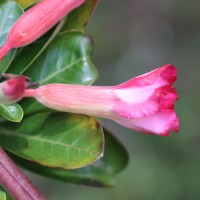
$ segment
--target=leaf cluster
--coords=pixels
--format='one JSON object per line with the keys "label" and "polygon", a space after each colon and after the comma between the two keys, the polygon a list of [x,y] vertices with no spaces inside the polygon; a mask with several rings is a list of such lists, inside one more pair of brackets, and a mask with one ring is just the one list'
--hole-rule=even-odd
{"label": "leaf cluster", "polygon": [[[8,105],[0,105],[0,145],[7,150],[11,157],[20,165],[27,169],[39,174],[67,182],[78,184],[104,187],[113,185],[113,175],[123,169],[126,165],[128,161],[128,156],[126,151],[120,143],[110,132],[103,128],[96,120],[91,117],[81,115],[58,112],[53,111],[44,107],[32,99],[25,99],[18,104]],[[82,6],[74,10],[64,19],[43,36],[33,43],[24,47],[10,51],[0,63],[0,72],[16,74],[23,74],[30,77],[41,85],[49,83],[61,83],[90,85],[98,78],[98,73],[92,61],[91,57],[93,49],[93,42],[90,36],[85,33],[85,28],[95,9],[98,0],[88,0]],[[36,0],[17,0],[15,1],[5,0],[0,2],[0,46],[4,43],[11,28],[14,23],[23,13],[26,8],[37,2]],[[5,195],[3,194],[0,189],[0,195]]]}

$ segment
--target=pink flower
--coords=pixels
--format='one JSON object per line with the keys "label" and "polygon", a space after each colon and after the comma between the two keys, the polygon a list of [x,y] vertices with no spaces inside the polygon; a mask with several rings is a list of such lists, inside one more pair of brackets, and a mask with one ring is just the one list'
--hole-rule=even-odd
{"label": "pink flower", "polygon": [[170,131],[177,132],[179,128],[179,121],[174,109],[174,101],[178,99],[178,96],[175,90],[172,86],[172,84],[176,79],[176,68],[171,65],[166,65],[155,70],[132,79],[120,85],[114,86],[87,86],[63,84],[50,84],[42,86],[36,89],[29,89],[25,90],[24,97],[33,97],[38,101],[47,107],[64,112],[68,112],[77,113],[107,118],[112,120],[128,128],[150,134],[154,133],[165,136],[169,134]]}
{"label": "pink flower", "polygon": [[2,59],[10,49],[24,46],[32,42],[38,38],[46,32],[52,27],[60,20],[71,11],[85,2],[85,0],[42,0],[37,4],[24,13],[16,22],[13,26],[8,36],[6,43],[0,49],[0,60],[3,60]]}

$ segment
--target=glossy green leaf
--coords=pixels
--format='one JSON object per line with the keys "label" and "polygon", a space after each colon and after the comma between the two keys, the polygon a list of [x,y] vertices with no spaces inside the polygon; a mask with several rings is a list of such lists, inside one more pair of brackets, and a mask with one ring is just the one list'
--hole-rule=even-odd
{"label": "glossy green leaf", "polygon": [[92,83],[96,80],[97,76],[97,71],[94,66],[91,60],[91,56],[93,45],[90,37],[80,32],[67,32],[69,33],[61,34],[57,35],[48,47],[34,63],[30,67],[25,73],[25,75],[32,77],[33,80],[38,82],[43,85],[44,84],[55,82],[64,83],[86,84],[87,85]]}
{"label": "glossy green leaf", "polygon": [[87,0],[85,3],[70,13],[67,17],[67,19],[61,31],[61,32],[69,30],[78,30],[83,31],[91,17],[92,17],[93,13],[94,12],[98,2],[98,0]]}
{"label": "glossy green leaf", "polygon": [[105,130],[105,153],[103,158],[102,158],[92,165],[79,169],[67,170],[57,169],[45,167],[40,165],[23,159],[15,156],[11,154],[12,158],[19,164],[25,168],[39,174],[46,176],[66,182],[77,184],[93,186],[98,187],[109,187],[114,185],[113,175],[119,172],[125,168],[128,162],[128,155],[126,149],[122,145],[112,134]]}
{"label": "glossy green leaf", "polygon": [[[69,33],[61,34],[57,35],[54,39],[45,50],[38,58],[29,68],[25,73],[26,75],[31,77],[34,81],[38,82],[43,85],[49,83],[64,83],[83,84],[87,85],[92,83],[96,80],[98,73],[91,60],[91,56],[92,52],[93,44],[90,37],[80,32],[67,32]],[[45,108],[34,100],[27,100],[23,102],[23,108],[25,109],[25,113],[30,113],[43,109]]]}
{"label": "glossy green leaf", "polygon": [[[18,4],[12,1],[1,1],[0,4],[0,46],[2,46],[5,42],[8,34],[12,26],[17,19],[21,16],[23,12],[21,8],[20,8]],[[15,50],[11,50],[4,58],[1,62],[0,60],[0,72],[5,72],[14,56],[15,52]]]}
{"label": "glossy green leaf", "polygon": [[47,112],[43,113],[35,114],[28,117],[24,117],[23,121],[19,124],[12,124],[12,127],[8,121],[0,124],[0,145],[6,149],[24,158],[41,164],[46,166],[63,168],[66,169],[79,168],[93,163],[103,156],[104,144],[104,138],[102,130],[99,124],[93,119],[86,116],[63,113],[52,113]]}
{"label": "glossy green leaf", "polygon": [[7,195],[4,189],[0,186],[0,200],[7,200]]}
{"label": "glossy green leaf", "polygon": [[35,3],[36,3],[40,0],[14,0],[17,2],[24,8],[26,8],[34,4]]}
{"label": "glossy green leaf", "polygon": [[23,11],[22,10],[19,6],[19,5],[12,1],[1,1],[0,4],[1,9],[0,10],[0,17],[1,21],[0,22],[0,46],[2,46],[5,42],[8,34],[12,26],[18,18],[22,15]]}
{"label": "glossy green leaf", "polygon": [[39,84],[44,84],[52,82],[70,83],[81,84],[89,84],[93,83],[96,79],[98,75],[97,71],[94,66],[91,60],[91,57],[93,45],[91,38],[87,35],[80,32],[67,32],[69,33],[60,34],[56,36],[56,37],[42,53],[36,60],[34,57],[34,61],[28,62],[31,52],[38,52],[41,46],[40,41],[39,42],[27,47],[24,51],[21,50],[9,69],[8,73],[20,74],[25,71],[26,75],[31,77],[35,81],[41,82]]}
{"label": "glossy green leaf", "polygon": [[13,122],[20,122],[22,120],[23,116],[23,111],[20,105],[15,103],[15,104],[6,105],[0,104],[0,115],[6,119]]}

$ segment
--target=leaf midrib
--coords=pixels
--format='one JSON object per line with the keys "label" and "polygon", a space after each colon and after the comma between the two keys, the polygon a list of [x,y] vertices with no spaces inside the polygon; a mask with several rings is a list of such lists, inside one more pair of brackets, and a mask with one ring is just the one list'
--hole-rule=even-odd
{"label": "leaf midrib", "polygon": [[49,144],[53,144],[60,145],[64,147],[68,147],[72,149],[79,150],[77,151],[82,151],[96,155],[100,155],[98,154],[100,153],[92,151],[78,147],[72,146],[70,144],[66,144],[59,142],[52,141],[47,139],[45,139],[38,137],[34,136],[26,135],[26,138],[24,134],[21,134],[13,131],[13,132],[10,131],[6,129],[1,128],[0,130],[0,134],[3,135],[9,135],[14,137],[25,138],[25,139],[27,138],[39,141],[40,142],[45,142]]}
{"label": "leaf midrib", "polygon": [[51,79],[66,70],[72,66],[82,61],[90,59],[88,56],[84,56],[71,63],[67,65],[60,69],[61,70],[56,71],[50,75],[46,77],[46,78],[39,82],[41,84]]}

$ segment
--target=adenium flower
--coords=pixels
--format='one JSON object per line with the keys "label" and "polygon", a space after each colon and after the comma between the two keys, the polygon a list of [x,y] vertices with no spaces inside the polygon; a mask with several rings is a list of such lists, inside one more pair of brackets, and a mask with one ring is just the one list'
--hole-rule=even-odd
{"label": "adenium flower", "polygon": [[60,20],[71,11],[85,2],[85,0],[42,0],[23,14],[16,22],[13,26],[8,36],[6,43],[0,49],[0,60],[3,60],[2,59],[10,49],[24,46],[32,42],[38,38],[46,32],[52,27]]}
{"label": "adenium flower", "polygon": [[165,136],[169,135],[169,131],[177,132],[179,128],[179,121],[174,109],[174,101],[178,99],[178,95],[172,85],[175,80],[177,75],[176,68],[171,65],[166,65],[155,70],[132,79],[122,84],[115,86],[88,86],[64,84],[50,84],[44,85],[36,89],[26,89],[23,96],[26,97],[33,97],[38,101],[47,107],[64,112],[69,112],[89,115],[111,119],[119,124],[128,128],[150,134],[157,134]]}

